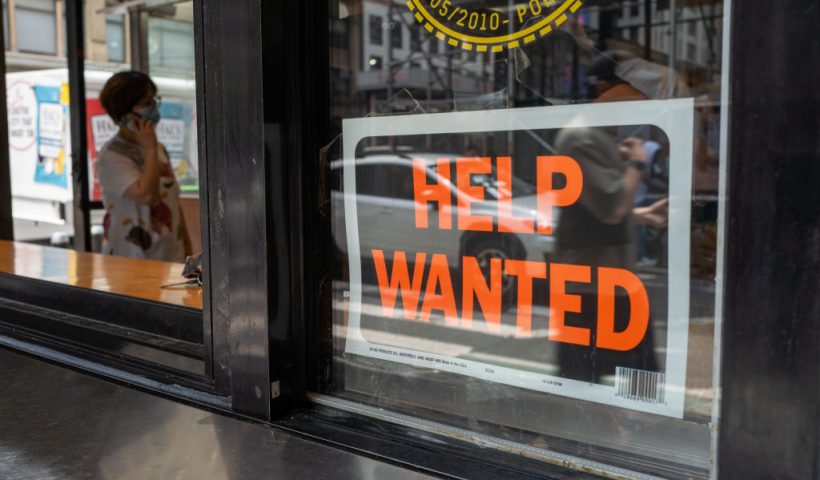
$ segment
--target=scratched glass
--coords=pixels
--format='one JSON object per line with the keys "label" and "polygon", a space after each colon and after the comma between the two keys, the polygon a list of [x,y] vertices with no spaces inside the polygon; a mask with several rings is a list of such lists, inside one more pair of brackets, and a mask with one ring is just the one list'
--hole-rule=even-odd
{"label": "scratched glass", "polygon": [[389,1],[333,1],[330,43],[330,114],[334,130],[318,158],[325,178],[321,209],[332,233],[325,243],[330,282],[321,288],[326,371],[314,401],[428,428],[447,429],[456,436],[540,459],[628,477],[709,478],[711,465],[716,386],[713,364],[720,348],[715,305],[720,293],[718,256],[721,186],[721,125],[725,2],[617,2]]}

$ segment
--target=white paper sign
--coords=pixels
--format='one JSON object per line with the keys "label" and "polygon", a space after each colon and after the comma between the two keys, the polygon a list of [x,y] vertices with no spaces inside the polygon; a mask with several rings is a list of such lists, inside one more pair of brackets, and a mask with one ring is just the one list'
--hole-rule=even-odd
{"label": "white paper sign", "polygon": [[[683,417],[689,323],[690,229],[694,110],[692,98],[350,119],[343,120],[343,191],[333,191],[334,208],[343,209],[345,237],[337,242],[348,254],[350,287],[345,353],[444,371],[546,393],[677,418]],[[593,265],[581,259],[569,262],[567,253],[588,250],[599,256],[636,247],[631,224],[598,221],[583,212],[595,198],[609,196],[626,177],[627,165],[602,171],[579,143],[590,142],[592,150],[617,158],[618,142],[640,134],[656,139],[660,150],[668,154],[668,239],[666,267],[649,276],[628,266],[607,268],[605,259]],[[558,137],[573,139],[574,158],[555,146]],[[597,233],[578,236],[578,224]],[[596,317],[583,316],[593,306]],[[575,221],[575,237],[567,236]],[[520,178],[509,171],[524,172]]]}

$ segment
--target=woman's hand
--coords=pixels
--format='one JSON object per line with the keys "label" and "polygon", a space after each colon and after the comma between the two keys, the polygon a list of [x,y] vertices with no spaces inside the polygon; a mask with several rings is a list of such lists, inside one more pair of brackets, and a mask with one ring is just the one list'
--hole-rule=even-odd
{"label": "woman's hand", "polygon": [[668,210],[669,200],[668,198],[664,198],[646,207],[637,207],[633,209],[633,213],[636,224],[640,224],[647,225],[658,228],[666,227],[668,223]]}
{"label": "woman's hand", "polygon": [[158,143],[156,132],[156,125],[147,119],[137,116],[135,116],[131,123],[134,140],[144,151],[156,150]]}
{"label": "woman's hand", "polygon": [[129,121],[127,132],[127,139],[137,144],[142,150],[144,163],[140,177],[123,194],[137,202],[152,206],[156,204],[160,199],[159,180],[161,173],[159,158],[158,142],[155,129],[155,125],[148,120],[141,117],[136,117]]}
{"label": "woman's hand", "polygon": [[646,164],[648,160],[644,146],[644,142],[642,139],[635,137],[630,137],[623,140],[619,146],[619,152],[624,160],[625,161],[639,161]]}

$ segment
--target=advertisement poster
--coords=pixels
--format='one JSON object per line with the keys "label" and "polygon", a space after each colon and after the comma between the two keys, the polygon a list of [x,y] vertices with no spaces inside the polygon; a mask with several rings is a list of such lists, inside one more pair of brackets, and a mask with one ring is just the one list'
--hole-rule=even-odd
{"label": "advertisement poster", "polygon": [[87,127],[88,156],[90,164],[91,184],[90,199],[93,201],[102,201],[102,193],[98,178],[96,163],[98,153],[102,148],[112,137],[116,135],[118,128],[105,111],[97,98],[87,98],[86,103]]}
{"label": "advertisement poster", "polygon": [[67,106],[61,102],[61,87],[51,86],[35,86],[34,89],[38,104],[37,129],[38,157],[35,173],[35,182],[54,185],[68,189],[69,182],[65,144],[67,111]]}
{"label": "advertisement poster", "polygon": [[[13,206],[15,218],[58,223],[63,221],[58,210],[53,207],[53,202],[65,202],[71,200],[71,165],[68,155],[70,140],[68,133],[68,107],[63,94],[63,85],[56,76],[46,76],[36,81],[16,76],[9,78],[7,93],[10,167],[14,201]],[[36,208],[32,202],[40,202],[41,208]]]}
{"label": "advertisement poster", "polygon": [[198,174],[195,142],[196,141],[193,108],[193,104],[184,102],[164,101],[160,106],[161,119],[157,127],[157,133],[158,139],[167,149],[177,180],[183,193],[193,193],[198,192]]}
{"label": "advertisement poster", "polygon": [[[334,209],[345,214],[336,243],[348,254],[349,292],[345,353],[432,369],[541,392],[676,418],[683,418],[689,321],[690,233],[694,107],[692,99],[543,107],[351,119],[343,120],[343,159],[332,166],[343,179],[333,193]],[[652,236],[636,224],[636,198],[665,213],[663,235]],[[624,160],[635,148],[653,152],[651,158]],[[645,167],[665,171],[649,184]],[[655,259],[650,267],[637,261],[648,256]]]}
{"label": "advertisement poster", "polygon": [[[190,149],[188,142],[191,138],[189,130],[193,119],[193,107],[189,104],[167,101],[160,104],[160,112],[161,118],[156,130],[158,139],[166,148],[176,175],[179,182],[184,191],[196,190],[198,183],[198,172],[190,166],[196,159],[191,160]],[[87,111],[87,130],[89,149],[89,158],[93,179],[92,183],[91,199],[97,201],[102,200],[102,194],[97,175],[96,166],[96,161],[98,153],[103,147],[117,132],[119,128],[104,110],[97,98],[86,99]]]}
{"label": "advertisement poster", "polygon": [[18,81],[8,86],[7,91],[9,134],[9,147],[15,151],[27,151],[36,144],[36,135],[37,101],[32,86],[26,82]]}

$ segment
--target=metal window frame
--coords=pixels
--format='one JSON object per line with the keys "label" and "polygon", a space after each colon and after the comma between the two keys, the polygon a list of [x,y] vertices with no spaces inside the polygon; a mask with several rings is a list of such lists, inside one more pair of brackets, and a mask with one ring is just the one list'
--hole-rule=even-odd
{"label": "metal window frame", "polygon": [[820,272],[820,94],[820,34],[815,26],[820,22],[820,3],[797,0],[781,0],[775,5],[763,0],[732,1],[731,26],[729,145],[725,257],[725,284],[723,310],[723,352],[721,362],[721,405],[718,429],[717,465],[719,478],[820,478]]}

